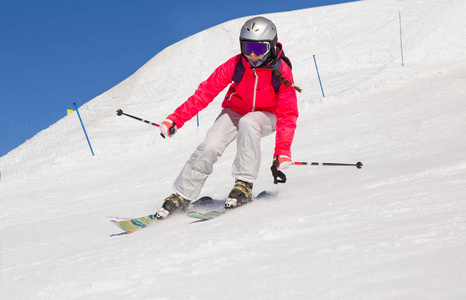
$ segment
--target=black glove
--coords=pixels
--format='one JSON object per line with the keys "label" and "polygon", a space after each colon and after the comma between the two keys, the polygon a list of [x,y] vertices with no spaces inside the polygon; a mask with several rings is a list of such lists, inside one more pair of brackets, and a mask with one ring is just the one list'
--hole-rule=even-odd
{"label": "black glove", "polygon": [[277,167],[279,165],[278,156],[276,156],[273,161],[273,163],[271,167],[272,174],[274,178],[274,184],[283,183],[285,183],[287,179],[285,174],[281,171],[278,170]]}

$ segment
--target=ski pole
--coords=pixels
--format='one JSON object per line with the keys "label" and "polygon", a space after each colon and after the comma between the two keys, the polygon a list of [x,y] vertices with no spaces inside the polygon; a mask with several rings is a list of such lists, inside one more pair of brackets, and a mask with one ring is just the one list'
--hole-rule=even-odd
{"label": "ski pole", "polygon": [[338,163],[325,163],[317,162],[294,162],[291,164],[296,165],[302,165],[321,166],[354,166],[358,168],[359,169],[361,169],[363,165],[361,162],[357,162],[356,164]]}
{"label": "ski pole", "polygon": [[129,114],[124,113],[121,109],[119,109],[115,112],[117,112],[117,116],[119,116],[124,115],[140,121],[150,124],[157,127],[160,127],[160,125],[155,123],[153,123],[147,120],[142,119],[138,117],[133,116]]}

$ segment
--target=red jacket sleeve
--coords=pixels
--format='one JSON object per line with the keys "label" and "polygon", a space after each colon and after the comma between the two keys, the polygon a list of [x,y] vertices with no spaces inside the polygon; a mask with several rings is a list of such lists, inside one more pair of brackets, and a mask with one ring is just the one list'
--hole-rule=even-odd
{"label": "red jacket sleeve", "polygon": [[237,57],[235,56],[217,68],[208,79],[201,83],[195,93],[176,109],[173,114],[169,115],[168,118],[176,124],[177,128],[181,128],[185,123],[193,117],[200,111],[206,107],[213,101],[215,97],[231,83]]}
{"label": "red jacket sleeve", "polygon": [[[294,137],[298,115],[297,96],[294,87],[282,84],[277,95],[278,98],[276,110],[276,116],[277,120],[276,127],[276,137],[274,157],[278,155],[285,155],[291,157],[291,145]],[[282,75],[291,82],[294,83],[293,77],[290,68],[287,66],[283,66]]]}

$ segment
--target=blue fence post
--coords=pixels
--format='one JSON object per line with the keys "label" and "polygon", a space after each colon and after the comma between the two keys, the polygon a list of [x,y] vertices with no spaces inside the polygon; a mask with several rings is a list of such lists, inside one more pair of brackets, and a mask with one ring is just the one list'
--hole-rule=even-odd
{"label": "blue fence post", "polygon": [[89,139],[86,131],[82,120],[78,109],[76,105],[76,103],[73,103],[74,106],[79,118],[81,124],[87,140],[89,146],[92,154],[94,157],[94,153]]}
{"label": "blue fence post", "polygon": [[401,56],[401,61],[403,67],[404,65],[403,48],[402,31],[401,15],[401,11],[399,11],[399,19],[400,35],[400,40]]}
{"label": "blue fence post", "polygon": [[323,97],[325,98],[325,96],[321,80],[318,68],[316,61],[315,55],[313,55],[313,57],[317,73],[319,82],[320,84],[321,89]]}

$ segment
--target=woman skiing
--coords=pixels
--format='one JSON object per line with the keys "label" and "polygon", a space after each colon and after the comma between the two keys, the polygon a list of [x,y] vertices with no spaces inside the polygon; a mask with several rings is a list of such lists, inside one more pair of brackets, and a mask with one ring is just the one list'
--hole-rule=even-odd
{"label": "woman skiing", "polygon": [[283,170],[292,164],[290,148],[293,140],[298,115],[296,91],[301,90],[294,86],[290,62],[283,52],[282,46],[277,40],[277,31],[274,23],[263,17],[256,17],[246,21],[241,30],[240,37],[241,53],[233,57],[216,69],[207,80],[201,83],[195,93],[162,122],[160,129],[162,136],[171,137],[189,120],[213,101],[216,96],[231,83],[222,105],[222,111],[206,134],[204,141],[199,145],[185,165],[173,185],[174,193],[165,199],[163,205],[154,216],[159,219],[165,219],[168,215],[186,208],[190,201],[196,200],[207,178],[213,172],[213,165],[232,141],[237,140],[237,150],[232,169],[232,175],[235,179],[235,184],[226,201],[225,208],[234,208],[251,200],[253,183],[258,176],[261,160],[260,139],[276,131],[274,158],[273,163],[277,170]]}

